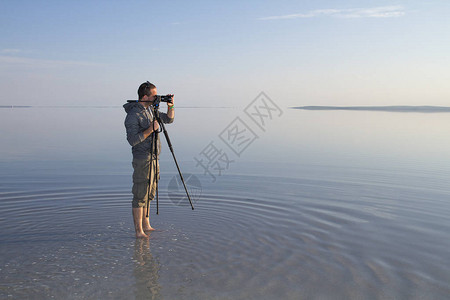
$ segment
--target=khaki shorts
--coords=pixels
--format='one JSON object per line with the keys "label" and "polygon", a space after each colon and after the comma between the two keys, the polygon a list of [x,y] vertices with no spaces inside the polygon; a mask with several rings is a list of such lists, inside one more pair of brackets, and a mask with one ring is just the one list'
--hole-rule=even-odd
{"label": "khaki shorts", "polygon": [[132,191],[133,195],[132,208],[145,207],[147,202],[148,197],[150,196],[150,201],[152,201],[155,196],[156,192],[156,176],[154,176],[155,172],[155,164],[157,166],[158,181],[160,177],[159,163],[157,163],[156,159],[152,159],[152,166],[150,174],[150,194],[149,191],[149,171],[150,159],[133,159],[132,165],[134,169],[133,176],[133,184]]}

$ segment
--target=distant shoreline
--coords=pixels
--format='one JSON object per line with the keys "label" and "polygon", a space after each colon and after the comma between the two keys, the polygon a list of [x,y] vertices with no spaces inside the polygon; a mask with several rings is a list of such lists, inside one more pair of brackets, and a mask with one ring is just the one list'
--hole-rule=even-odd
{"label": "distant shoreline", "polygon": [[430,113],[450,113],[450,107],[444,106],[301,106],[299,107],[289,107],[292,109],[313,110],[317,111],[322,110],[336,110],[359,111],[370,111],[393,112],[407,112]]}

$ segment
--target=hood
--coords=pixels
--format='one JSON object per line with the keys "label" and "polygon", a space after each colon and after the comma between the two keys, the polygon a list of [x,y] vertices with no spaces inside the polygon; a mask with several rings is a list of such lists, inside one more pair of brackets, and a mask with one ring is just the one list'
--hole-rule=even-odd
{"label": "hood", "polygon": [[131,111],[139,112],[144,110],[145,109],[142,105],[141,103],[135,102],[131,102],[123,105],[124,108],[126,113],[133,112]]}

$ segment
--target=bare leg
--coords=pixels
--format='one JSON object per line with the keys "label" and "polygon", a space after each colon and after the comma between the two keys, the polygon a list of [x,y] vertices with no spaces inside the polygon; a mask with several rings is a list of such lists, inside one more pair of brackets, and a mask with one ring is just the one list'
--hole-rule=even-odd
{"label": "bare leg", "polygon": [[145,216],[147,212],[146,207],[143,207],[142,222],[142,226],[144,231],[151,231],[156,230],[150,225],[149,221],[149,218]]}
{"label": "bare leg", "polygon": [[143,215],[143,210],[140,206],[139,208],[132,208],[133,219],[135,228],[136,236],[136,238],[148,238],[148,237],[143,230],[142,225],[142,220],[144,216]]}

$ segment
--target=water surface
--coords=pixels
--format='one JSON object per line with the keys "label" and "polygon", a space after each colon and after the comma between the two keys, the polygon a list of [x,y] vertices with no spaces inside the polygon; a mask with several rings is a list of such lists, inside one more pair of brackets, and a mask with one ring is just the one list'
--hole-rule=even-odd
{"label": "water surface", "polygon": [[[195,211],[191,211],[182,192],[177,206],[169,195],[169,182],[177,172],[164,141],[161,160],[160,215],[156,216],[153,203],[151,221],[158,230],[152,233],[149,240],[136,240],[133,234],[130,203],[131,175],[131,151],[125,140],[122,109],[113,108],[28,108],[0,110],[0,126],[2,141],[0,167],[0,250],[0,298],[71,299],[89,298],[222,299],[444,299],[450,292],[450,233],[449,206],[450,145],[447,140],[450,127],[450,120],[446,114],[398,114],[378,112],[284,110],[284,114],[267,125],[266,132],[254,130],[258,137],[239,157],[233,155],[217,136],[238,115],[251,126],[251,122],[243,117],[241,109],[178,109],[175,123],[167,127],[183,172],[198,177],[202,190],[194,198]],[[214,182],[197,165],[194,159],[211,141],[227,152],[234,161]],[[216,116],[214,122],[207,123],[195,114]]]}

